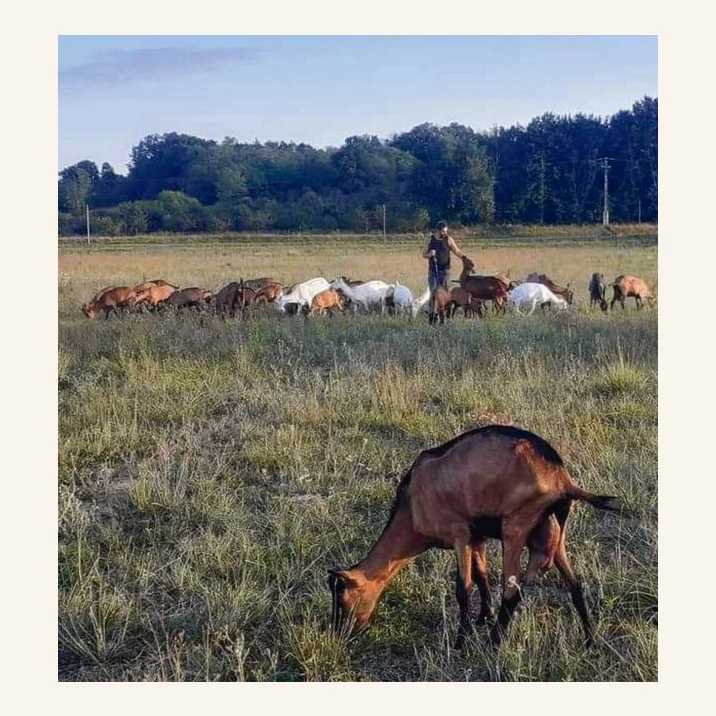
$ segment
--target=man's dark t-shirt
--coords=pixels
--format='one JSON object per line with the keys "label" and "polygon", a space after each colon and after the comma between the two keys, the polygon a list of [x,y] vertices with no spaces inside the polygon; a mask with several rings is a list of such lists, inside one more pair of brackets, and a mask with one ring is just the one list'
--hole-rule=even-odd
{"label": "man's dark t-shirt", "polygon": [[434,249],[437,252],[435,258],[430,257],[430,268],[437,266],[438,271],[443,271],[450,268],[450,251],[447,238],[445,239],[440,239],[432,235],[431,238],[428,249],[429,251]]}

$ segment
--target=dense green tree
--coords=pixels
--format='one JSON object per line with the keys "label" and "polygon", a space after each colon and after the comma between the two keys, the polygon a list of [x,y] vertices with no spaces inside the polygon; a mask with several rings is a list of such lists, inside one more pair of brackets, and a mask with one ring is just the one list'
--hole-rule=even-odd
{"label": "dense green tree", "polygon": [[61,171],[58,186],[58,204],[59,211],[68,213],[77,216],[85,212],[85,206],[89,202],[93,189],[99,178],[99,173],[95,164],[88,161],[82,161]]}

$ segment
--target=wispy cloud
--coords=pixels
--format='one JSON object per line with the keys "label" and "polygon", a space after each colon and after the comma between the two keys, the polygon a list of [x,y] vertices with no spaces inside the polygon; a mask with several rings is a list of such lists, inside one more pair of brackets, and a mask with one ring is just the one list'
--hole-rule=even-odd
{"label": "wispy cloud", "polygon": [[165,47],[125,51],[121,50],[97,53],[93,61],[59,70],[59,90],[71,92],[100,89],[104,87],[143,81],[169,80],[189,74],[214,72],[235,65],[253,62],[258,56],[257,50],[242,48],[196,49],[181,47]]}

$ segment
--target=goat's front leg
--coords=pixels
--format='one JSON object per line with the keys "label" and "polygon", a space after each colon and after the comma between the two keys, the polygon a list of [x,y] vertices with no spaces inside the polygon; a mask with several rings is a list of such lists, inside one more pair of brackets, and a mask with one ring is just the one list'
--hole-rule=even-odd
{"label": "goat's front leg", "polygon": [[461,649],[464,643],[464,638],[471,633],[473,628],[470,619],[470,594],[472,586],[472,550],[470,544],[463,542],[459,542],[455,548],[457,556],[458,568],[456,580],[456,596],[460,611],[460,620],[457,638],[455,644],[455,649]]}

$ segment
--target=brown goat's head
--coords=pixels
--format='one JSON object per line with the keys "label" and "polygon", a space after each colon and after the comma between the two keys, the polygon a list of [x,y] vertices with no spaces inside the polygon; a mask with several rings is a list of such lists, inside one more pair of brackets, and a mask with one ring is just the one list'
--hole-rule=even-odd
{"label": "brown goat's head", "polygon": [[332,603],[332,610],[331,621],[334,629],[348,634],[366,628],[374,611],[380,596],[380,591],[379,587],[354,570],[345,570],[331,569],[328,573],[328,585],[331,593]]}
{"label": "brown goat's head", "polygon": [[96,314],[96,312],[93,307],[89,304],[83,304],[81,308],[84,315],[90,320],[94,318]]}
{"label": "brown goat's head", "polygon": [[469,272],[473,271],[475,267],[475,265],[473,261],[466,256],[464,254],[462,257],[463,269]]}

